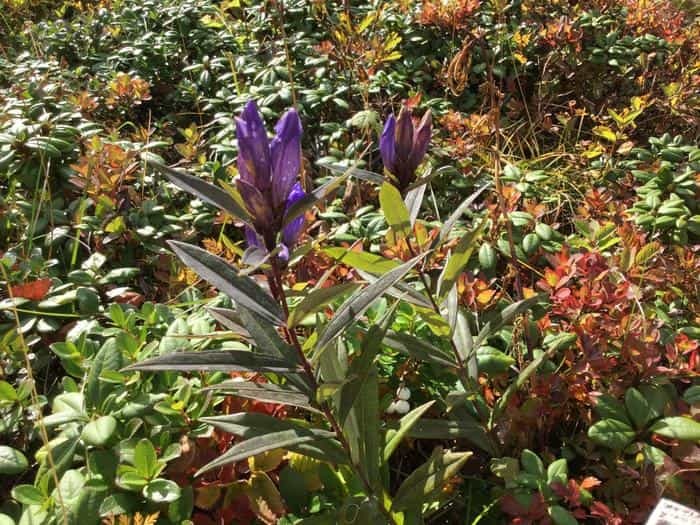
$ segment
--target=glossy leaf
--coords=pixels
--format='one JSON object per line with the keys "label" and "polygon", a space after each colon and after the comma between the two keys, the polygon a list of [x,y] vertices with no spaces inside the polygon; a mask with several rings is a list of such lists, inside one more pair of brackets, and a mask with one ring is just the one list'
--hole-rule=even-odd
{"label": "glossy leaf", "polygon": [[197,352],[178,352],[164,355],[139,362],[129,366],[124,370],[159,371],[177,370],[182,371],[202,371],[206,372],[221,371],[229,372],[234,371],[285,373],[298,373],[302,371],[299,367],[279,358],[246,351],[234,350],[209,350]]}
{"label": "glossy leaf", "polygon": [[245,222],[249,222],[250,218],[248,213],[240,203],[224,190],[212,184],[207,182],[201,178],[183,171],[174,169],[150,159],[145,161],[148,166],[162,173],[174,184],[205,202],[213,205],[228,213],[234,217]]}
{"label": "glossy leaf", "polygon": [[198,247],[185,243],[173,241],[167,242],[178,257],[187,265],[199,275],[243,307],[257,314],[262,318],[276,325],[284,325],[284,316],[280,307],[271,296],[260,288],[251,278],[239,275],[225,260]]}
{"label": "glossy leaf", "polygon": [[351,324],[361,316],[369,306],[392,286],[407,274],[424,255],[419,255],[385,274],[376,281],[351,296],[338,310],[322,334],[317,344],[317,348],[323,349],[338,336]]}
{"label": "glossy leaf", "polygon": [[427,462],[415,469],[404,481],[399,488],[393,500],[392,509],[399,511],[414,507],[416,502],[429,502],[442,488],[450,479],[458,473],[462,466],[472,454],[471,452],[443,452],[439,446]]}

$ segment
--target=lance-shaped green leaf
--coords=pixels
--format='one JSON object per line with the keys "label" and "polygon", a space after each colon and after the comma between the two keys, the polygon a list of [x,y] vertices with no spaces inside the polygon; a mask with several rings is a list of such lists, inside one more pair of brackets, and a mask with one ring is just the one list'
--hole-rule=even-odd
{"label": "lance-shaped green leaf", "polygon": [[316,347],[321,351],[355,320],[361,316],[372,303],[409,272],[417,262],[427,254],[421,254],[387,273],[363,289],[353,294],[338,310],[320,337]]}
{"label": "lance-shaped green leaf", "polygon": [[232,371],[267,372],[280,374],[297,373],[304,372],[301,368],[281,358],[240,350],[209,350],[196,352],[176,352],[145,360],[126,367],[124,370],[154,371],[223,371],[228,372]]}
{"label": "lance-shaped green leaf", "polygon": [[253,339],[257,348],[263,353],[281,358],[291,363],[298,363],[298,356],[294,347],[283,341],[274,326],[267,322],[257,314],[239,305],[237,312],[241,320]]}
{"label": "lance-shaped green leaf", "polygon": [[466,266],[472,253],[475,250],[477,241],[481,236],[486,225],[486,221],[484,218],[476,228],[466,233],[461,239],[450,255],[443,271],[440,277],[440,289],[439,296],[444,297],[450,290],[457,281],[458,277]]}
{"label": "lance-shaped green leaf", "polygon": [[[243,324],[254,340],[256,348],[262,353],[275,357],[278,357],[291,364],[300,364],[300,357],[294,347],[282,340],[274,326],[255,313],[239,305],[237,312]],[[288,378],[289,382],[304,392],[311,393],[313,387],[305,376],[290,375]]]}
{"label": "lance-shaped green leaf", "polygon": [[[410,284],[399,281],[393,286],[388,289],[386,293],[394,298],[402,300],[424,309],[433,310],[432,302],[420,292],[412,287]],[[359,275],[365,280],[371,283],[377,280],[378,277],[362,270],[358,270]]]}
{"label": "lance-shaped green leaf", "polygon": [[334,178],[320,187],[307,194],[296,202],[286,211],[283,223],[284,227],[318,203],[323,201],[329,197],[332,193],[340,187],[352,173],[348,170],[341,175]]}
{"label": "lance-shaped green leaf", "polygon": [[408,209],[406,207],[397,188],[386,181],[381,187],[379,194],[379,200],[381,209],[389,225],[394,232],[401,237],[405,238],[411,235],[411,222]]}
{"label": "lance-shaped green leaf", "polygon": [[499,312],[496,313],[481,329],[474,340],[473,344],[474,348],[478,348],[483,345],[486,339],[492,335],[503,326],[511,322],[519,315],[525,312],[542,299],[542,295],[536,295],[529,298],[518,301],[509,305]]}
{"label": "lance-shaped green leaf", "polygon": [[322,161],[317,161],[318,165],[338,174],[344,174],[348,172],[352,177],[377,184],[381,184],[386,181],[385,177],[380,174],[359,168],[355,167],[349,167],[334,163]]}
{"label": "lance-shaped green leaf", "polygon": [[416,422],[407,432],[407,436],[416,439],[446,440],[461,439],[467,440],[491,455],[496,455],[496,450],[489,435],[484,427],[474,419],[467,417],[462,417],[458,420],[436,419],[429,419],[423,418]]}
{"label": "lance-shaped green leaf", "polygon": [[450,479],[458,473],[462,466],[473,453],[469,452],[456,453],[452,452],[443,452],[442,447],[437,447],[428,461],[413,471],[404,481],[396,493],[392,506],[392,511],[399,511],[414,507],[416,502],[430,502]]}
{"label": "lance-shaped green leaf", "polygon": [[271,383],[258,383],[247,381],[241,381],[227,380],[204,389],[256,400],[268,403],[276,403],[300,407],[312,411],[317,412],[319,411],[310,404],[309,396],[305,393],[294,387],[289,385],[279,385]]}
{"label": "lance-shaped green leaf", "polygon": [[660,419],[650,427],[651,431],[665,437],[696,442],[700,441],[700,423],[689,417],[677,416]]}
{"label": "lance-shaped green leaf", "polygon": [[332,287],[315,289],[308,294],[304,298],[294,309],[290,315],[288,325],[291,327],[295,326],[303,320],[307,316],[320,311],[327,307],[333,301],[347,293],[354,291],[359,287],[359,283],[343,283]]}
{"label": "lance-shaped green leaf", "polygon": [[556,352],[557,347],[552,347],[540,353],[524,368],[520,372],[514,382],[511,382],[505,392],[497,402],[491,417],[494,420],[497,414],[504,410],[510,397],[525,384],[528,379],[532,376],[543,362],[553,356]]}
{"label": "lance-shaped green leaf", "polygon": [[249,215],[243,206],[224,190],[196,176],[183,171],[174,169],[150,159],[145,161],[148,166],[163,174],[174,184],[186,191],[194,195],[203,201],[213,205],[228,213],[234,217],[246,223],[250,221]]}
{"label": "lance-shaped green leaf", "polygon": [[407,435],[411,429],[436,401],[432,400],[415,408],[403,416],[399,421],[398,428],[391,428],[387,431],[386,438],[386,444],[383,451],[383,463],[388,462],[391,456],[401,442]]}
{"label": "lance-shaped green leaf", "polygon": [[259,287],[251,278],[238,275],[235,269],[228,264],[225,260],[198,247],[185,243],[173,241],[168,241],[168,243],[178,257],[199,275],[231,298],[239,305],[257,314],[262,318],[276,325],[284,325],[284,316],[280,307],[271,296]]}
{"label": "lance-shaped green leaf", "polygon": [[[327,432],[319,429],[311,429],[292,419],[280,419],[260,413],[251,413],[242,412],[223,416],[201,418],[201,420],[222,430],[246,439],[272,433],[291,430],[297,431],[301,433],[313,430],[318,434],[318,432]],[[340,464],[347,463],[348,459],[345,452],[337,441],[330,439],[326,439],[312,443],[299,444],[289,448],[289,450],[325,461]]]}
{"label": "lance-shaped green leaf", "polygon": [[440,244],[447,240],[448,237],[455,225],[464,212],[472,205],[481,193],[489,187],[490,187],[491,183],[487,183],[479,188],[462,202],[444,223],[439,235],[432,244],[431,248],[435,249]]}
{"label": "lance-shaped green leaf", "polygon": [[245,339],[252,342],[252,337],[248,330],[243,326],[243,322],[239,316],[237,311],[229,308],[209,307],[207,310],[213,318],[223,326]]}
{"label": "lance-shaped green leaf", "polygon": [[361,466],[371,486],[378,492],[382,491],[380,464],[380,428],[378,383],[375,359],[381,348],[383,337],[394,318],[394,314],[398,303],[394,304],[378,323],[371,326],[363,340],[360,354],[352,360],[345,375],[347,379],[341,388],[338,398],[338,418],[347,437],[353,462]]}
{"label": "lance-shaped green leaf", "polygon": [[198,476],[210,470],[243,460],[248,458],[271,450],[280,449],[291,449],[295,446],[333,437],[331,432],[314,429],[310,429],[304,432],[297,429],[285,430],[257,436],[248,439],[235,445],[226,452],[214,460],[202,467],[195,475]]}
{"label": "lance-shaped green leaf", "polygon": [[438,366],[453,368],[457,366],[452,357],[449,353],[427,342],[405,333],[400,333],[389,331],[384,338],[384,344],[388,347],[419,360],[437,365]]}
{"label": "lance-shaped green leaf", "polygon": [[340,247],[332,247],[323,249],[322,251],[337,261],[347,265],[357,270],[368,272],[376,275],[385,273],[399,266],[399,262],[368,252],[363,251],[359,252]]}
{"label": "lance-shaped green leaf", "polygon": [[405,198],[404,203],[409,213],[410,223],[411,227],[414,225],[420,210],[423,200],[426,188],[426,184],[421,184],[421,185],[409,191]]}
{"label": "lance-shaped green leaf", "polygon": [[473,339],[467,318],[463,311],[458,310],[456,316],[455,328],[452,338],[456,349],[459,354],[463,364],[466,364],[469,375],[472,379],[476,379],[478,372],[476,353],[474,346]]}

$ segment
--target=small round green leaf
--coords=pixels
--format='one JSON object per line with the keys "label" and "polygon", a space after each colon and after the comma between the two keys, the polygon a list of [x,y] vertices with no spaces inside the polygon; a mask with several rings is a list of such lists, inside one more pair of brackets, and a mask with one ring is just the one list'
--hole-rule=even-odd
{"label": "small round green leaf", "polygon": [[44,502],[45,498],[39,489],[32,485],[24,484],[15,486],[12,490],[11,493],[13,499],[22,504],[29,505],[40,505]]}
{"label": "small round green leaf", "polygon": [[700,441],[700,423],[688,417],[669,417],[659,420],[651,426],[651,431],[665,437],[673,438],[681,440],[694,441]]}
{"label": "small round green leaf", "polygon": [[87,445],[98,446],[103,446],[108,442],[115,432],[117,427],[117,420],[112,416],[103,416],[87,424],[84,428],[81,437]]}
{"label": "small round green leaf", "polygon": [[630,426],[623,422],[615,419],[603,419],[589,428],[588,433],[588,437],[596,443],[602,446],[616,450],[621,450],[631,443],[635,436],[635,432]]}
{"label": "small round green leaf", "polygon": [[157,478],[144,487],[143,492],[144,497],[155,503],[173,502],[180,497],[180,487],[173,481],[160,478]]}
{"label": "small round green leaf", "polygon": [[8,446],[0,446],[0,474],[14,475],[22,472],[28,468],[28,461],[24,454],[18,450]]}

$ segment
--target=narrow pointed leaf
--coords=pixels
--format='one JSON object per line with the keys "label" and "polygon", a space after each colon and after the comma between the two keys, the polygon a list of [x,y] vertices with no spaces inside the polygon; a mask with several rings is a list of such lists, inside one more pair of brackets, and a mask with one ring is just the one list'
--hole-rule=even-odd
{"label": "narrow pointed leaf", "polygon": [[354,321],[361,316],[370,305],[410,271],[417,262],[427,254],[422,254],[390,271],[373,283],[352,295],[339,309],[322,334],[317,344],[317,348],[323,349]]}
{"label": "narrow pointed leaf", "polygon": [[454,368],[457,366],[452,357],[448,353],[437,347],[413,336],[409,334],[390,331],[386,335],[384,339],[384,344],[388,347],[419,360],[443,367]]}
{"label": "narrow pointed leaf", "polygon": [[234,350],[209,350],[197,352],[176,352],[145,360],[126,367],[125,370],[155,371],[165,371],[169,370],[178,371],[235,371],[268,372],[282,374],[302,372],[301,368],[295,366],[284,360],[279,358],[246,351]]}
{"label": "narrow pointed leaf", "polygon": [[474,348],[479,348],[485,341],[489,337],[502,327],[515,319],[519,315],[527,311],[538,302],[542,300],[542,296],[538,295],[518,301],[509,305],[499,312],[482,327],[474,340],[473,344]]}
{"label": "narrow pointed leaf", "polygon": [[230,394],[267,403],[276,403],[295,406],[318,412],[318,410],[310,405],[309,396],[303,392],[296,388],[288,385],[279,385],[271,383],[258,383],[246,381],[239,381],[227,380],[207,388],[203,389]]}
{"label": "narrow pointed leaf", "polygon": [[172,241],[167,242],[178,257],[198,274],[232,299],[238,304],[257,314],[262,318],[276,325],[284,325],[284,317],[280,307],[271,296],[262,289],[249,277],[240,276],[225,260],[198,247],[185,243]]}
{"label": "narrow pointed leaf", "polygon": [[[311,431],[315,435],[328,436],[327,431],[316,429],[310,429],[290,419],[283,420],[260,413],[249,413],[244,412],[223,416],[201,418],[201,420],[225,431],[247,439],[252,437],[289,430],[294,430],[300,433]],[[295,452],[328,462],[339,464],[347,463],[348,458],[341,446],[337,441],[329,439],[318,441],[298,444],[288,449]]]}
{"label": "narrow pointed leaf", "polygon": [[[393,297],[407,302],[422,308],[433,310],[432,302],[419,291],[415,289],[409,284],[400,281],[388,289],[386,293]],[[379,278],[370,273],[358,269],[359,276],[370,283],[374,282]]]}
{"label": "narrow pointed leaf", "polygon": [[309,193],[294,203],[286,212],[282,226],[287,226],[295,219],[304,213],[318,203],[323,201],[328,198],[331,194],[341,186],[350,175],[350,171],[347,171],[340,176],[334,178],[320,187]]}
{"label": "narrow pointed leaf", "polygon": [[440,232],[440,234],[435,240],[432,246],[433,249],[446,240],[459,219],[463,214],[475,201],[482,192],[490,187],[491,183],[487,183],[479,188],[462,202],[444,223]]}
{"label": "narrow pointed leaf", "polygon": [[197,197],[203,201],[213,205],[228,213],[234,217],[248,223],[250,219],[248,212],[230,195],[224,190],[196,176],[183,171],[174,169],[162,164],[158,163],[153,160],[146,160],[146,164],[150,167],[163,174],[174,184]]}
{"label": "narrow pointed leaf", "polygon": [[457,281],[459,276],[466,266],[486,225],[486,220],[482,220],[478,226],[464,235],[459,242],[450,255],[446,265],[440,277],[440,297],[444,297]]}
{"label": "narrow pointed leaf", "polygon": [[420,210],[423,200],[426,188],[426,184],[421,184],[421,185],[409,191],[406,196],[404,202],[409,212],[410,224],[411,228],[414,225]]}
{"label": "narrow pointed leaf", "polygon": [[400,193],[396,187],[386,181],[381,187],[379,194],[379,200],[381,209],[391,229],[398,235],[403,238],[410,236],[411,232],[411,222],[408,210],[401,197]]}
{"label": "narrow pointed leaf", "polygon": [[291,328],[299,323],[307,316],[322,310],[339,297],[345,294],[356,290],[359,284],[355,283],[344,283],[338,285],[326,288],[320,288],[312,291],[298,304],[290,315],[288,323]]}
{"label": "narrow pointed leaf", "polygon": [[466,364],[470,378],[476,379],[478,372],[476,357],[476,353],[472,336],[468,321],[463,311],[458,310],[456,320],[454,333],[452,339],[463,363]]}
{"label": "narrow pointed leaf", "polygon": [[341,247],[329,247],[322,251],[334,259],[355,269],[361,271],[369,272],[376,275],[383,274],[394,269],[400,265],[397,261],[380,256],[369,252],[349,250]]}
{"label": "narrow pointed leaf", "polygon": [[444,440],[463,439],[472,443],[491,455],[495,455],[496,451],[487,432],[484,427],[475,420],[462,418],[458,420],[434,419],[430,419],[422,418],[408,431],[407,436],[416,439],[425,439]]}
{"label": "narrow pointed leaf", "polygon": [[332,433],[324,431],[310,431],[307,433],[301,433],[296,430],[286,430],[262,435],[246,439],[245,441],[238,443],[226,452],[200,469],[195,475],[198,476],[207,471],[246,459],[252,456],[276,449],[289,449],[297,445],[332,437]]}
{"label": "narrow pointed leaf", "polygon": [[363,180],[377,184],[382,184],[386,179],[380,174],[359,168],[355,167],[348,167],[333,163],[320,161],[316,163],[322,167],[339,174],[344,174],[349,171],[351,176],[358,179]]}
{"label": "narrow pointed leaf", "polygon": [[433,497],[437,495],[445,484],[458,473],[462,466],[472,454],[471,452],[456,453],[452,452],[443,452],[439,447],[427,462],[417,468],[407,477],[399,488],[393,501],[392,510],[397,511],[413,508],[417,501],[425,503],[430,502]]}
{"label": "narrow pointed leaf", "polygon": [[228,329],[245,339],[252,341],[252,337],[248,330],[243,326],[243,322],[240,318],[237,311],[229,308],[211,307],[206,309],[215,320]]}
{"label": "narrow pointed leaf", "polygon": [[415,408],[403,416],[399,421],[398,428],[388,430],[386,438],[386,444],[383,451],[383,462],[387,463],[393,453],[402,441],[408,434],[411,429],[436,401],[432,400]]}

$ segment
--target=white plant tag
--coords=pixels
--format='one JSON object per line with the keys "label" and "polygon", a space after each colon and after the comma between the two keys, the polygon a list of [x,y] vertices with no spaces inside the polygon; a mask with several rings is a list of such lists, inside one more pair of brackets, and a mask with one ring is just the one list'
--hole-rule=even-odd
{"label": "white plant tag", "polygon": [[700,512],[691,508],[668,499],[662,498],[657,505],[645,525],[700,525]]}

